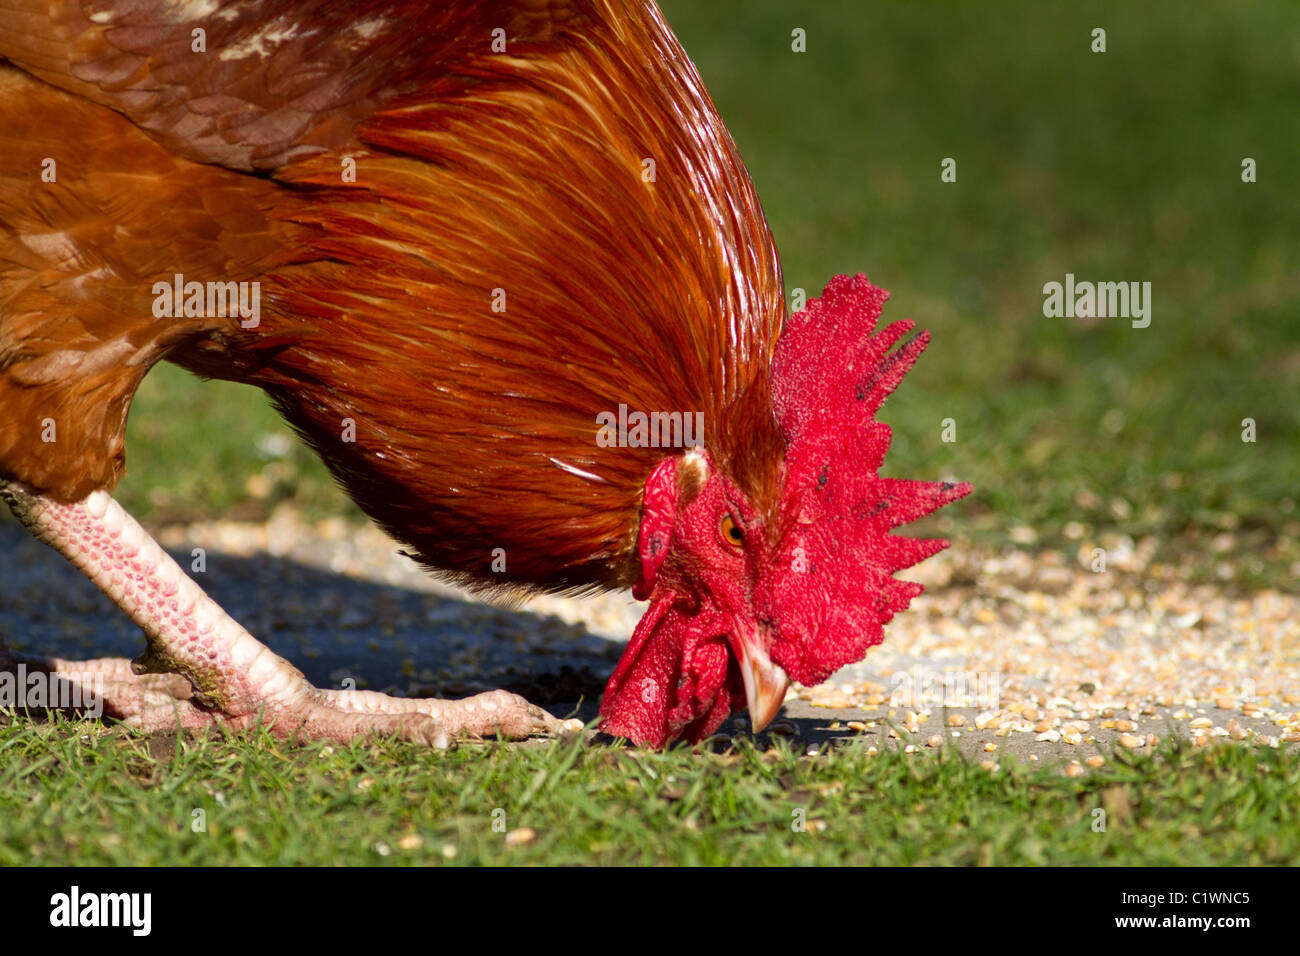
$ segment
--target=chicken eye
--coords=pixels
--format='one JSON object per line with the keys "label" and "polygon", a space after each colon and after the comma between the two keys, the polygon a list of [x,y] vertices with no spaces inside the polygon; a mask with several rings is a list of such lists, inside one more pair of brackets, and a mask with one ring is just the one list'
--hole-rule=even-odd
{"label": "chicken eye", "polygon": [[722,538],[725,543],[735,548],[743,547],[744,537],[742,529],[730,513],[726,513],[722,517],[719,530]]}

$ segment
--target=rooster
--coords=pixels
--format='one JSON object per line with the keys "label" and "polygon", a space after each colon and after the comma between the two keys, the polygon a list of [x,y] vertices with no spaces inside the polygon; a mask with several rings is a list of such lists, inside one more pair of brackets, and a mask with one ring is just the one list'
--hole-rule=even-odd
{"label": "rooster", "polygon": [[[454,702],[318,689],[221,611],[109,495],[125,470],[124,429],[132,396],[148,369],[163,358],[199,375],[260,386],[362,509],[428,569],[475,590],[585,592],[628,587],[649,605],[601,701],[602,729],[650,747],[705,738],[745,706],[757,731],[779,710],[790,681],[816,684],[881,640],[883,625],[922,589],[892,576],[948,544],[890,535],[889,531],[969,492],[969,486],[878,477],[891,432],[873,416],[928,342],[907,320],[876,328],[887,294],[862,277],[836,277],[806,309],[787,318],[779,259],[752,182],[696,71],[651,0],[360,0],[0,0],[0,493],[23,524],[80,568],[144,630],[148,649],[135,661],[23,658],[0,645],[0,667],[22,661],[74,681],[103,680],[107,714],[146,730],[265,724],[282,737],[345,740],[376,732],[441,746],[459,735],[532,736],[562,729],[551,714],[501,690]],[[699,422],[688,443],[677,422]]]}

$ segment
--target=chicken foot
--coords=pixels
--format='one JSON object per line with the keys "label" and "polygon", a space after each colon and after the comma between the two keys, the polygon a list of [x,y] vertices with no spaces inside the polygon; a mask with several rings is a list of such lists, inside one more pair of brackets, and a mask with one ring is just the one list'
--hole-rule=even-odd
{"label": "chicken foot", "polygon": [[459,701],[396,698],[373,692],[317,689],[303,674],[256,639],[216,604],[106,491],[98,491],[71,505],[43,496],[16,482],[0,483],[0,494],[20,521],[39,539],[57,550],[111,598],[145,632],[149,648],[135,661],[117,658],[80,662],[13,654],[0,643],[0,672],[18,667],[87,688],[92,699],[101,700],[104,714],[146,732],[224,726],[240,730],[262,724],[280,738],[344,741],[367,735],[390,735],[444,749],[454,738],[501,735],[512,738],[551,734],[573,727],[516,695],[496,690]]}

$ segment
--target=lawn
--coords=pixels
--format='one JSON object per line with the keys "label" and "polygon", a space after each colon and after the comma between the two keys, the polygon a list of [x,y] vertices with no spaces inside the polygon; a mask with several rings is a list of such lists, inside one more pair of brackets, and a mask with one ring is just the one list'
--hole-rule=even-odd
{"label": "lawn", "polygon": [[762,751],[743,738],[722,753],[696,754],[683,747],[660,753],[584,745],[579,738],[533,745],[474,744],[446,754],[386,743],[286,748],[264,734],[240,742],[148,740],[65,723],[40,729],[0,728],[0,866],[33,863],[120,865],[702,864],[853,865],[1141,865],[1290,864],[1300,855],[1300,754],[1292,751],[1167,746],[1158,756],[1114,755],[1104,770],[1074,781],[1056,771],[1003,761],[992,770],[951,753],[921,758],[845,747],[825,756],[800,755],[781,743]]}
{"label": "lawn", "polygon": [[[1161,555],[1226,588],[1295,590],[1300,558],[1300,196],[1294,171],[1300,145],[1300,9],[1292,2],[985,4],[663,0],[665,13],[701,72],[752,172],[782,253],[788,291],[815,295],[833,273],[862,271],[894,293],[885,317],[912,317],[934,333],[931,348],[881,415],[896,430],[889,474],[969,479],[977,491],[941,518],[943,533],[981,549],[1063,547],[1101,536],[1154,539]],[[623,863],[1144,864],[1291,863],[1300,855],[1300,758],[1293,749],[1164,746],[1156,756],[1119,755],[1079,779],[1004,759],[993,770],[953,754],[866,754],[852,746],[816,756],[740,743],[727,753],[643,752],[605,744],[470,745],[446,754],[383,742],[340,747],[288,746],[262,738],[146,741],[95,725],[0,723],[0,863]],[[313,514],[359,517],[315,459],[292,439],[258,392],[160,367],[145,380],[131,413],[123,504],[150,522],[265,515],[286,498]],[[1044,316],[1044,284],[1077,279],[1151,283],[1151,324]],[[806,30],[807,52],[791,51],[793,29]],[[1095,27],[1106,29],[1106,52],[1091,51]],[[1242,182],[1243,159],[1255,160],[1256,182]],[[944,159],[955,160],[956,181],[941,180]]]}

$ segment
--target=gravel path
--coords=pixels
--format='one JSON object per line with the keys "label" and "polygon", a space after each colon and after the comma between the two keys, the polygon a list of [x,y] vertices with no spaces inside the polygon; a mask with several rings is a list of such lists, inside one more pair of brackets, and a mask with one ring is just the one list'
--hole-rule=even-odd
{"label": "gravel path", "polygon": [[[1115,549],[1109,571],[1095,574],[1058,552],[993,556],[950,550],[911,572],[929,591],[887,628],[885,643],[824,686],[794,689],[773,729],[814,747],[829,739],[858,738],[867,746],[933,749],[949,741],[991,763],[1009,751],[1029,760],[1066,761],[1066,773],[1080,773],[1119,747],[1143,750],[1173,732],[1205,744],[1222,741],[1273,747],[1300,743],[1300,597],[1268,590],[1240,599],[1181,581],[1178,569],[1147,564],[1141,547]],[[323,687],[352,678],[359,686],[402,693],[458,696],[503,685],[564,714],[594,717],[596,700],[643,608],[627,595],[531,598],[514,607],[492,606],[429,578],[377,530],[336,520],[308,523],[283,506],[266,525],[225,522],[163,528],[158,537],[185,568],[191,565],[193,548],[206,549],[206,572],[194,575],[229,612]],[[136,629],[62,559],[7,520],[0,524],[0,549],[11,557],[0,587],[0,634],[16,649],[75,657],[137,654],[143,645]]]}

